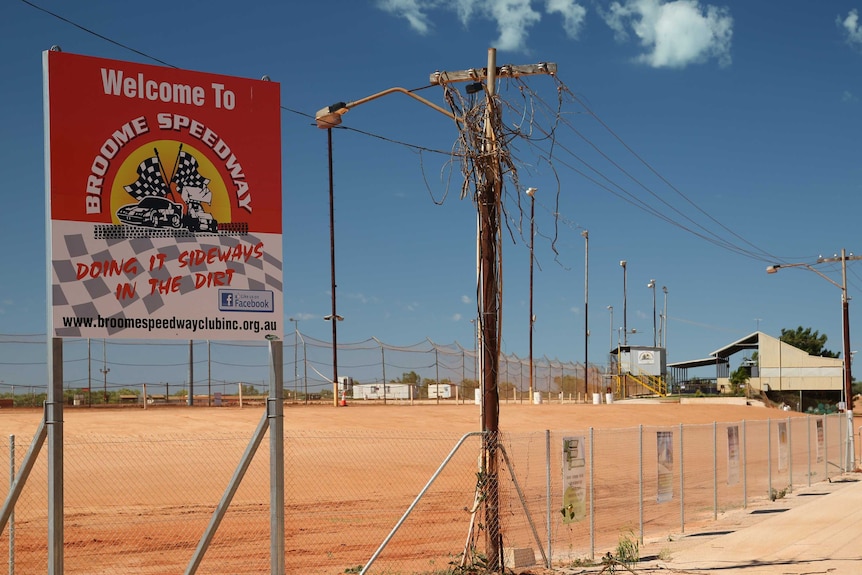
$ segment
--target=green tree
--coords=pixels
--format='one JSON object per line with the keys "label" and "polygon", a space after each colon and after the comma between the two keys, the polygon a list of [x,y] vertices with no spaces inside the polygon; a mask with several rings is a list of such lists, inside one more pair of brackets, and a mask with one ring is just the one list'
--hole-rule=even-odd
{"label": "green tree", "polygon": [[839,354],[828,350],[824,347],[828,337],[824,334],[819,334],[819,331],[814,331],[810,328],[804,328],[800,326],[794,330],[782,328],[781,333],[780,340],[786,343],[804,351],[811,355],[834,358],[839,357]]}
{"label": "green tree", "polygon": [[732,372],[729,379],[731,386],[731,393],[734,395],[740,395],[742,391],[747,384],[750,378],[750,366],[740,365],[737,369]]}

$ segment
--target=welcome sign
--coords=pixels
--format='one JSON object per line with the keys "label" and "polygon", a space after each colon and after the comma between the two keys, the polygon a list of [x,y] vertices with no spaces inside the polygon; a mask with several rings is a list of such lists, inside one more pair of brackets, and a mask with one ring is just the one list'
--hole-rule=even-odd
{"label": "welcome sign", "polygon": [[49,233],[49,295],[51,334],[55,337],[251,340],[283,336],[280,129],[280,89],[277,83],[201,73],[48,51],[43,56],[46,124],[46,185]]}

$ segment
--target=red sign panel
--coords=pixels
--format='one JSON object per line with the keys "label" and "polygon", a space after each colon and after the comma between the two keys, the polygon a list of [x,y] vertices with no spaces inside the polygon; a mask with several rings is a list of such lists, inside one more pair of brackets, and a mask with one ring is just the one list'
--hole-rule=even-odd
{"label": "red sign panel", "polygon": [[274,83],[53,52],[45,52],[46,136],[48,215],[51,228],[50,255],[53,337],[100,337],[208,339],[258,339],[283,336],[281,217],[280,104],[279,84]]}

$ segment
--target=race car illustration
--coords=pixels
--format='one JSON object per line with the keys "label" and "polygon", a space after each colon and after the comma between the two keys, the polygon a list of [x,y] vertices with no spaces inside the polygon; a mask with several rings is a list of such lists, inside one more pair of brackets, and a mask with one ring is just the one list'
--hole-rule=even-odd
{"label": "race car illustration", "polygon": [[117,218],[125,224],[157,228],[166,227],[177,228],[181,226],[183,215],[183,208],[181,204],[175,203],[164,197],[150,196],[142,199],[136,204],[125,205],[117,210]]}
{"label": "race car illustration", "polygon": [[183,226],[194,232],[199,231],[216,232],[218,223],[212,215],[204,210],[202,204],[210,204],[212,200],[212,194],[207,185],[208,181],[204,181],[204,187],[188,185],[183,186],[181,192],[182,198],[186,203],[187,211],[182,220]]}

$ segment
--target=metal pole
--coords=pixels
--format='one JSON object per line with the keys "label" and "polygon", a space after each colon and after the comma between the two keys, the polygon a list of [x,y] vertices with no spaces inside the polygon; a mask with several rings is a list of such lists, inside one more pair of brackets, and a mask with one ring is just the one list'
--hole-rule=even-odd
{"label": "metal pole", "polygon": [[595,502],[594,479],[594,427],[589,427],[589,474],[590,506],[590,521],[589,525],[590,539],[590,551],[589,555],[591,562],[595,557]]}
{"label": "metal pole", "polygon": [[655,279],[651,279],[647,287],[652,289],[653,301],[653,337],[654,335],[653,343],[653,347],[657,347],[657,335],[656,312],[656,300]]}
{"label": "metal pole", "polygon": [[644,463],[643,434],[643,424],[639,424],[639,429],[639,499],[639,540],[642,546],[643,545],[644,539],[644,471],[643,473]]}
{"label": "metal pole", "polygon": [[661,329],[661,335],[659,339],[662,347],[666,349],[666,335],[668,319],[667,316],[667,302],[668,290],[666,286],[662,286],[662,290],[664,294],[664,306],[662,314]]}
{"label": "metal pole", "polygon": [[[9,575],[14,575],[15,557],[15,513],[13,507],[10,513],[8,523],[9,551],[8,566]],[[9,453],[10,457],[10,467],[9,486],[13,485],[15,480],[16,467],[15,452],[15,434],[9,435],[10,447]]]}
{"label": "metal pole", "polygon": [[793,493],[793,457],[792,434],[792,420],[788,416],[787,421],[787,440],[788,462],[788,486],[789,492]]}
{"label": "metal pole", "polygon": [[338,382],[337,355],[337,323],[336,292],[335,239],[334,200],[333,161],[332,128],[327,129],[328,140],[328,165],[329,187],[329,213],[330,235],[331,293],[331,308],[332,346],[333,381],[332,383],[333,397],[333,406],[338,406],[338,392],[337,388]]}
{"label": "metal pole", "polygon": [[746,444],[747,440],[746,435],[746,421],[742,419],[742,436],[741,440],[742,444],[742,460],[743,482],[743,509],[747,508],[747,451]]}
{"label": "metal pole", "polygon": [[772,460],[771,437],[771,419],[767,419],[767,460],[768,482],[768,497],[772,498],[773,494],[772,481]]}
{"label": "metal pole", "polygon": [[270,453],[270,559],[272,575],[285,575],[285,516],[284,493],[284,444],[283,419],[283,341],[269,341],[270,375],[267,412],[269,423]]}
{"label": "metal pole", "polygon": [[713,426],[713,493],[714,515],[714,520],[717,520],[718,512],[718,487],[717,464],[717,422],[714,421]]}
{"label": "metal pole", "polygon": [[684,426],[680,423],[679,428],[679,438],[680,480],[680,511],[681,533],[685,532],[684,528],[685,524],[684,506],[684,460],[683,437]]}
{"label": "metal pole", "polygon": [[533,373],[534,367],[533,345],[534,327],[535,320],[533,304],[534,282],[534,240],[535,236],[534,227],[535,188],[530,188],[526,191],[530,198],[530,255],[529,278],[529,391],[530,403],[533,404],[534,382],[534,377]]}
{"label": "metal pole", "polygon": [[585,271],[584,294],[584,364],[585,368],[584,381],[584,395],[587,395],[589,388],[589,362],[588,358],[589,342],[588,302],[589,280],[589,235],[588,230],[583,230],[582,235],[585,240]]}
{"label": "metal pole", "polygon": [[620,264],[623,270],[623,346],[627,346],[627,332],[628,334],[627,325],[627,270],[626,266],[627,264],[626,260],[621,260]]}
{"label": "metal pole", "polygon": [[552,532],[551,509],[551,447],[550,430],[545,430],[546,438],[546,513],[547,535],[547,561],[546,568],[551,569],[552,547]]}
{"label": "metal pole", "polygon": [[194,364],[193,341],[189,339],[189,359],[188,374],[189,384],[187,400],[187,406],[193,406],[194,388]]}
{"label": "metal pole", "polygon": [[842,304],[843,340],[844,385],[848,431],[847,436],[847,451],[848,471],[854,471],[856,467],[853,425],[852,364],[850,337],[849,300],[847,293],[847,285],[846,264],[847,260],[846,251],[843,247],[841,252],[842,266]]}

